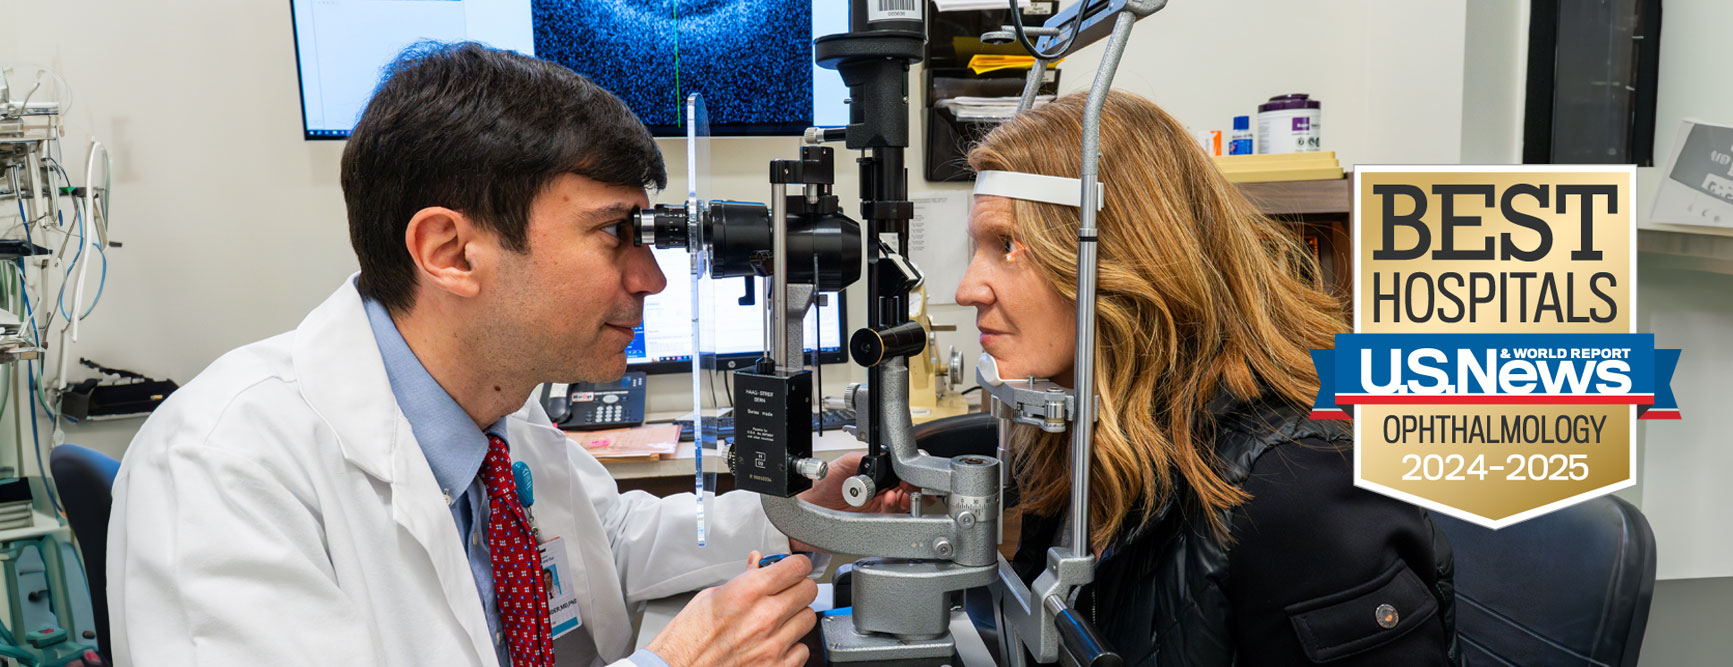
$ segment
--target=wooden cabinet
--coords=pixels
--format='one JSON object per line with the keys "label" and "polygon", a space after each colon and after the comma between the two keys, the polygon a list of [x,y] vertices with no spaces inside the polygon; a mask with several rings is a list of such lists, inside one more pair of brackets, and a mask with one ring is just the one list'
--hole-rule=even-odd
{"label": "wooden cabinet", "polygon": [[1306,243],[1314,249],[1326,285],[1351,307],[1353,282],[1353,243],[1350,228],[1352,221],[1352,180],[1350,176],[1339,179],[1308,181],[1241,183],[1236,186],[1266,215],[1299,225]]}

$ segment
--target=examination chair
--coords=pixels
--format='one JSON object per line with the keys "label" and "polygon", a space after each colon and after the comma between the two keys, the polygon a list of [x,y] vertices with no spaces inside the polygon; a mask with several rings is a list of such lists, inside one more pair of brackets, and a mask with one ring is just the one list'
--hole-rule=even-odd
{"label": "examination chair", "polygon": [[75,445],[65,444],[53,448],[50,459],[50,471],[83,558],[89,588],[99,651],[105,662],[112,660],[106,591],[106,536],[112,501],[111,488],[119,466],[119,462],[97,451]]}
{"label": "examination chair", "polygon": [[1635,506],[1609,494],[1496,531],[1434,513],[1431,518],[1448,537],[1454,553],[1457,628],[1465,667],[1516,665],[1636,666],[1650,608],[1656,573],[1655,539],[1646,519]]}

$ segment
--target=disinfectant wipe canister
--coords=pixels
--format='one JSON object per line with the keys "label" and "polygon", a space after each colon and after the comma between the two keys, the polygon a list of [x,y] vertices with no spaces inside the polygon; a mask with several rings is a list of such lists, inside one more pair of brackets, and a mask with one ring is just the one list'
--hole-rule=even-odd
{"label": "disinfectant wipe canister", "polygon": [[1267,102],[1259,105],[1257,152],[1262,153],[1280,153],[1313,152],[1320,151],[1321,103],[1305,94],[1290,94],[1273,97]]}

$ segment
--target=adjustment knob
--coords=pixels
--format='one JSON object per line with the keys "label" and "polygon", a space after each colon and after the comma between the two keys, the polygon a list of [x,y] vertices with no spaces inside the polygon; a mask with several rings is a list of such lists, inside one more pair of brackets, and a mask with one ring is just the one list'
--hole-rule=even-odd
{"label": "adjustment knob", "polygon": [[845,480],[843,486],[843,495],[846,502],[852,507],[863,507],[876,493],[876,487],[871,478],[865,475],[856,475]]}
{"label": "adjustment knob", "polygon": [[822,459],[812,457],[797,459],[794,464],[796,473],[813,481],[822,480],[828,473],[828,463]]}

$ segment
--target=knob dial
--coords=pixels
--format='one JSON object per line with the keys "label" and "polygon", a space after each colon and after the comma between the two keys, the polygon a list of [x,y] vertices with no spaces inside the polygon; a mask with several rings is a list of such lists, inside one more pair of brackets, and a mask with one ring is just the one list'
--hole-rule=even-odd
{"label": "knob dial", "polygon": [[876,488],[871,478],[865,475],[856,475],[845,480],[843,486],[843,495],[846,502],[852,507],[862,507],[876,494]]}

